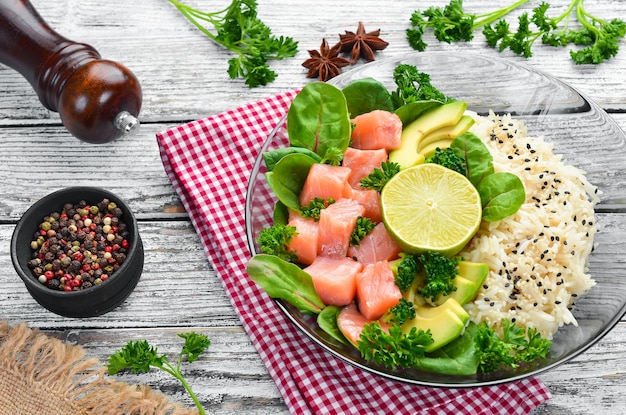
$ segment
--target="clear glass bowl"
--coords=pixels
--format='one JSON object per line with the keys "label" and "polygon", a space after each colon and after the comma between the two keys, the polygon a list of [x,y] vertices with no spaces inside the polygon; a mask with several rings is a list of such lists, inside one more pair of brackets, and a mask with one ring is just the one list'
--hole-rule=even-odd
{"label": "clear glass bowl", "polygon": [[[566,84],[545,73],[504,59],[461,53],[424,52],[410,54],[397,58],[372,62],[332,79],[331,83],[341,88],[356,79],[371,77],[381,82],[391,90],[396,88],[392,78],[393,68],[402,63],[414,65],[421,71],[429,74],[433,85],[448,95],[467,102],[470,109],[485,116],[490,110],[500,114],[509,113],[526,124],[530,135],[541,136],[554,144],[555,153],[561,154],[567,162],[586,171],[586,177],[601,191],[601,201],[595,209],[599,231],[595,238],[596,248],[590,258],[590,273],[598,285],[577,302],[574,311],[579,326],[568,325],[561,328],[555,336],[548,358],[514,369],[470,376],[453,376],[408,369],[393,370],[373,365],[362,359],[355,349],[339,343],[322,331],[311,316],[305,315],[280,299],[276,302],[293,323],[313,341],[330,353],[362,369],[388,378],[425,386],[452,387],[486,386],[525,378],[555,367],[579,355],[608,333],[626,312],[625,258],[621,244],[625,233],[617,214],[626,196],[626,179],[624,175],[626,136],[616,123],[596,104]],[[256,240],[261,229],[272,225],[272,215],[275,199],[264,178],[265,167],[261,157],[256,160],[251,174],[246,201],[246,222],[248,241],[252,254],[260,253]],[[288,145],[285,117],[272,132],[261,149],[261,153]]]}

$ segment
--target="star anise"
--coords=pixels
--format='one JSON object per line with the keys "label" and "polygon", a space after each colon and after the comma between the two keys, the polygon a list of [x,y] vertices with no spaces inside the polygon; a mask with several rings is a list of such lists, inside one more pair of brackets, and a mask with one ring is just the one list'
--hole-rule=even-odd
{"label": "star anise", "polygon": [[326,81],[340,74],[341,72],[341,68],[349,65],[351,63],[348,60],[338,56],[341,51],[341,44],[338,43],[330,49],[327,39],[323,39],[319,52],[316,50],[309,50],[310,57],[301,65],[309,69],[307,76],[309,78],[319,77],[320,81]]}
{"label": "star anise", "polygon": [[346,31],[345,35],[340,34],[340,43],[342,52],[347,52],[351,51],[351,56],[350,63],[353,64],[359,59],[360,55],[369,62],[374,61],[375,59],[375,51],[385,49],[389,43],[379,38],[380,29],[366,33],[363,23],[359,21],[357,32]]}

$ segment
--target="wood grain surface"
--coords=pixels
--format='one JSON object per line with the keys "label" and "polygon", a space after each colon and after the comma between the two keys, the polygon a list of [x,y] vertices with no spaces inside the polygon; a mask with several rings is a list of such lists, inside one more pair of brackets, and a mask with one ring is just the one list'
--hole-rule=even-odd
{"label": "wood grain surface", "polygon": [[[354,31],[361,20],[368,30],[381,29],[381,37],[391,44],[376,58],[395,57],[411,51],[405,38],[411,12],[431,5],[444,6],[448,1],[361,0],[301,2],[294,0],[258,0],[259,17],[278,35],[291,36],[300,43],[297,57],[271,64],[279,78],[266,87],[249,89],[241,79],[231,80],[225,72],[230,54],[199,32],[165,0],[106,1],[86,0],[31,1],[50,26],[67,38],[93,45],[104,58],[121,62],[135,73],[142,84],[144,99],[140,118],[142,125],[134,135],[95,147],[69,136],[56,113],[44,109],[30,85],[17,72],[0,64],[0,311],[13,324],[24,321],[50,335],[84,347],[89,355],[105,360],[129,340],[147,339],[165,353],[176,354],[182,344],[176,333],[193,330],[207,334],[212,342],[209,351],[185,372],[208,412],[215,414],[288,414],[286,406],[244,331],[207,258],[181,204],[163,170],[154,134],[182,123],[212,115],[310,82],[301,64],[308,56],[307,49],[318,49],[323,37],[333,43],[346,30]],[[104,316],[88,319],[67,319],[48,312],[32,299],[11,266],[9,247],[12,230],[24,211],[35,201],[57,188],[78,185],[104,186],[126,200],[138,217],[147,258],[140,283],[124,304]],[[622,320],[614,329],[582,355],[540,376],[551,389],[552,399],[535,411],[535,415],[623,414],[626,410],[626,320]],[[622,129],[626,130],[626,41],[617,57],[600,65],[573,65],[567,51],[537,44],[530,60],[488,48],[479,32],[472,42],[454,44],[436,43],[432,37],[428,51],[465,51],[508,58],[558,77],[604,108]],[[584,167],[597,177],[616,184],[599,218],[605,231],[602,237],[616,258],[598,256],[597,262],[616,262],[623,278],[626,258],[623,248],[626,232],[626,182],[620,169],[610,177],[602,177],[602,160],[591,154]],[[189,406],[193,404],[176,381],[156,371],[142,375],[121,374],[120,381],[146,383]],[[605,18],[626,18],[626,2],[619,0],[586,0],[585,7]],[[495,9],[493,2],[465,0],[465,9],[476,14]],[[215,11],[230,3],[226,0],[212,1],[188,0],[188,4]],[[569,1],[553,0],[554,11],[564,10]],[[533,1],[511,16],[515,17],[539,3]],[[597,145],[602,147],[603,137],[596,137]]]}

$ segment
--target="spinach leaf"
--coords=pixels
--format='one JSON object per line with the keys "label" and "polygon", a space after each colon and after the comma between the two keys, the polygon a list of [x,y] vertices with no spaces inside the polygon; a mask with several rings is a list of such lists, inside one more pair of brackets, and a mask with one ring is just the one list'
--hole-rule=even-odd
{"label": "spinach leaf", "polygon": [[483,207],[483,212],[482,216],[483,220],[490,222],[497,221],[515,213],[525,201],[525,190],[522,181],[514,174],[506,172],[499,172],[490,175],[484,178],[477,187]]}
{"label": "spinach leaf", "polygon": [[291,145],[297,147],[304,147],[316,153],[324,159],[334,159],[330,154],[338,152],[343,153],[348,146],[350,141],[352,127],[349,116],[346,99],[340,89],[324,82],[313,82],[304,86],[291,103],[287,117],[287,128]]}
{"label": "spinach leaf", "polygon": [[492,222],[514,214],[525,201],[525,190],[522,182],[516,175],[506,172],[495,173],[493,165],[493,159],[487,147],[481,139],[472,133],[465,133],[453,140],[450,146],[456,154],[465,159],[466,167],[465,175],[479,192],[483,211],[482,219],[488,222]]}
{"label": "spinach leaf", "polygon": [[325,306],[316,292],[310,275],[294,264],[283,260],[273,255],[261,254],[257,254],[247,263],[247,272],[251,279],[261,286],[270,297],[284,299],[304,313],[309,313],[318,314]]}
{"label": "spinach leaf", "polygon": [[466,176],[476,188],[484,178],[494,173],[493,163],[493,159],[488,149],[481,139],[474,134],[466,132],[453,140],[450,146],[455,152],[459,156],[464,158],[466,162]]}
{"label": "spinach leaf", "polygon": [[268,171],[272,171],[277,163],[285,156],[289,154],[297,153],[301,153],[308,156],[312,158],[317,162],[321,162],[321,157],[314,152],[308,149],[299,147],[291,147],[287,147],[281,148],[263,153],[263,158],[266,165]]}
{"label": "spinach leaf", "polygon": [[362,114],[370,112],[374,110],[385,110],[390,112],[394,112],[394,105],[391,99],[391,95],[385,86],[378,81],[372,78],[363,78],[352,82],[342,89],[343,93],[346,98],[349,113],[352,118]]}
{"label": "spinach leaf", "polygon": [[285,156],[275,165],[273,170],[265,174],[266,179],[270,187],[282,203],[289,208],[296,210],[300,209],[299,195],[306,180],[310,167],[317,162],[314,159],[304,154],[298,153],[293,153]]}
{"label": "spinach leaf", "polygon": [[335,306],[326,306],[318,315],[317,319],[317,323],[320,328],[334,339],[344,344],[350,345],[340,330],[337,323],[337,318],[341,310],[341,307]]}
{"label": "spinach leaf", "polygon": [[476,351],[476,344],[475,337],[478,330],[476,324],[470,323],[462,335],[450,343],[426,356],[417,358],[415,367],[422,370],[439,373],[453,375],[471,375],[476,374],[479,362],[479,357]]}
{"label": "spinach leaf", "polygon": [[420,117],[422,115],[444,104],[440,103],[442,102],[431,100],[425,100],[421,101],[416,101],[408,103],[397,108],[394,112],[402,121],[404,128],[413,121]]}
{"label": "spinach leaf", "polygon": [[279,200],[275,204],[273,215],[273,225],[287,225],[289,221],[289,211],[286,205]]}

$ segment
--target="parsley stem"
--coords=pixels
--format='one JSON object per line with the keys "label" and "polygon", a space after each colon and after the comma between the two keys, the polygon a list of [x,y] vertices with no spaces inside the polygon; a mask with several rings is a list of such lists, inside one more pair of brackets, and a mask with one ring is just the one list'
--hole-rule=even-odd
{"label": "parsley stem", "polygon": [[530,0],[519,0],[507,7],[503,8],[480,15],[476,15],[476,19],[473,25],[474,29],[480,27],[493,23],[502,17],[508,14],[512,11],[528,2]]}
{"label": "parsley stem", "polygon": [[576,16],[578,20],[583,26],[596,35],[596,39],[599,36],[600,30],[593,24],[589,21],[600,23],[602,26],[610,23],[604,20],[592,15],[584,10],[583,0],[575,0],[571,2],[573,7],[574,3],[576,7]]}
{"label": "parsley stem", "polygon": [[[206,415],[206,413],[200,402],[198,398],[182,375],[181,372],[171,365],[169,362],[165,361],[162,366],[156,366],[159,368],[168,373],[172,376],[179,380],[191,398],[198,409],[200,415]],[[178,366],[180,366],[180,358],[179,360]]]}
{"label": "parsley stem", "polygon": [[213,17],[222,13],[224,13],[228,10],[226,9],[216,12],[203,12],[183,4],[176,0],[168,0],[171,4],[175,6],[179,11],[182,14],[195,26],[202,32],[216,42],[221,44],[214,34],[212,33],[197,21],[196,19],[199,19],[207,21],[213,24],[217,22]]}

